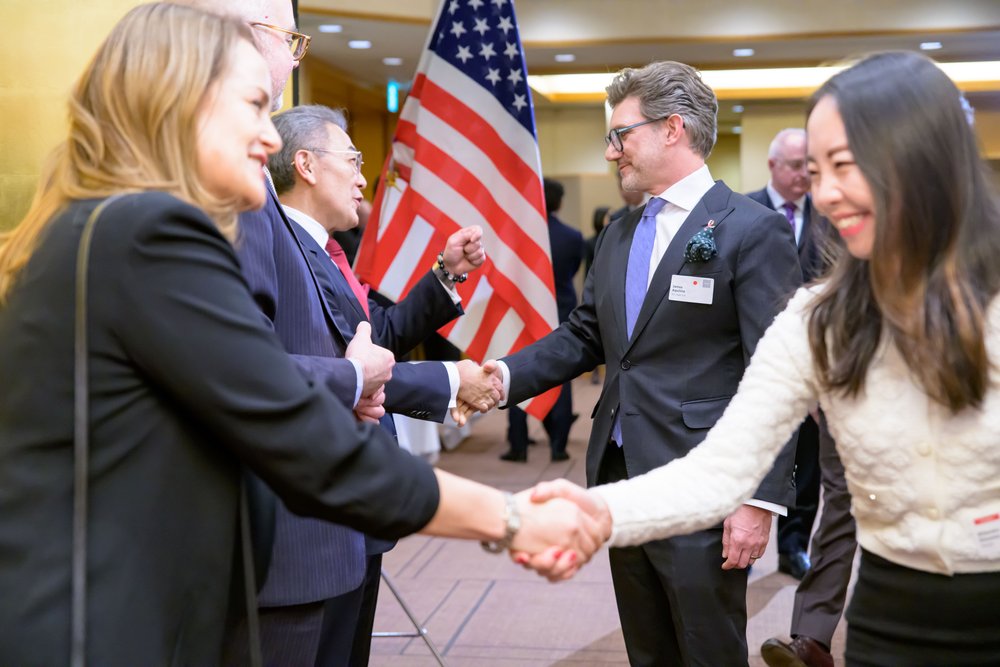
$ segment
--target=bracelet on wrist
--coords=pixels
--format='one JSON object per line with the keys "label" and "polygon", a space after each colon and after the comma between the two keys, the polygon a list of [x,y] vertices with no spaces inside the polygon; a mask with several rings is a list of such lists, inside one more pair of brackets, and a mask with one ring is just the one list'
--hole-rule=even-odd
{"label": "bracelet on wrist", "polygon": [[509,548],[521,525],[521,520],[514,496],[509,492],[504,492],[504,498],[505,504],[503,518],[505,529],[505,534],[500,540],[492,541],[484,541],[480,543],[483,549],[491,553],[501,553]]}
{"label": "bracelet on wrist", "polygon": [[464,273],[460,275],[451,274],[445,267],[443,256],[443,252],[439,252],[437,258],[436,266],[443,274],[445,278],[453,283],[464,283],[468,278],[468,273]]}

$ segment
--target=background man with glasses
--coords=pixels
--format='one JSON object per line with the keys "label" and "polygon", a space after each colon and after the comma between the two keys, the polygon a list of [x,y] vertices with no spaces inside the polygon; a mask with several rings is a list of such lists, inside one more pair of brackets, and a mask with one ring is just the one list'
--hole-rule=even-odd
{"label": "background man with glasses", "polygon": [[[790,633],[793,641],[785,642],[778,638],[767,639],[761,648],[762,656],[769,665],[805,664],[809,667],[832,667],[833,661],[829,648],[843,610],[856,547],[853,518],[842,464],[824,420],[808,417],[799,428],[795,459],[796,500],[794,508],[778,520],[778,570],[802,581],[796,591]],[[747,194],[750,198],[783,213],[795,231],[801,268],[806,282],[818,277],[827,267],[826,245],[838,242],[827,220],[816,212],[809,194],[810,180],[806,165],[806,132],[800,128],[786,128],[777,133],[769,146],[768,165],[771,177],[766,187]],[[812,543],[812,562],[806,550],[818,508],[821,482],[824,489],[824,509]]]}
{"label": "background man with glasses", "polygon": [[[617,164],[623,189],[652,195],[643,209],[630,213],[608,227],[599,242],[581,303],[556,331],[500,363],[508,387],[506,403],[515,404],[606,362],[605,385],[595,411],[586,464],[589,485],[634,477],[691,452],[721,415],[735,391],[760,336],[801,281],[793,235],[786,218],[713,180],[705,163],[716,139],[717,99],[693,68],[670,61],[621,71],[606,90],[613,110],[605,158]],[[629,659],[632,665],[746,665],[746,567],[762,555],[769,537],[772,510],[780,512],[795,499],[791,479],[793,452],[785,451],[757,491],[755,498],[713,529],[635,547],[610,549],[612,576]],[[716,250],[697,257],[686,252],[691,238],[705,230]]]}
{"label": "background man with glasses", "polygon": [[[370,321],[373,341],[400,356],[462,312],[459,296],[447,274],[459,275],[474,267],[464,251],[470,240],[482,236],[479,228],[464,228],[451,235],[442,254],[444,269],[429,270],[401,302],[385,309],[369,297],[352,273],[342,250],[330,234],[356,227],[366,181],[361,172],[362,156],[346,133],[347,123],[343,113],[320,105],[299,106],[273,117],[284,146],[268,160],[274,187],[313,268],[328,305],[341,327],[341,345],[346,347],[360,321]],[[491,408],[499,397],[499,383],[470,360],[457,362],[433,362],[396,364],[392,377],[385,385],[385,409],[406,408],[405,416],[441,422],[457,399],[482,409]],[[395,544],[369,538],[365,541],[367,558],[363,585],[325,602],[316,666],[367,665],[381,571],[382,554]],[[384,427],[394,433],[391,414],[381,418]]]}
{"label": "background man with glasses", "polygon": [[[369,324],[365,322],[345,349],[336,313],[330,310],[308,257],[279,203],[267,171],[263,173],[269,196],[261,210],[240,214],[237,248],[246,281],[264,317],[303,372],[330,387],[345,404],[372,416],[380,413],[385,396],[383,386],[392,375],[393,353],[373,344],[366,334]],[[250,477],[252,535],[259,590],[260,630],[265,664],[287,667],[314,667],[323,627],[325,601],[357,589],[363,582],[367,562],[363,535],[341,526],[303,518],[291,513],[262,482]],[[238,18],[253,26],[255,41],[269,67],[275,109],[279,108],[287,80],[305,51],[308,41],[297,33],[290,0],[174,0]],[[247,665],[245,625],[236,625],[227,638],[226,665]],[[465,261],[454,269],[464,272],[483,261],[479,241],[470,239]],[[427,410],[421,397],[414,403],[395,406],[398,412]],[[399,508],[385,507],[387,515]],[[344,167],[354,170],[348,159]]]}

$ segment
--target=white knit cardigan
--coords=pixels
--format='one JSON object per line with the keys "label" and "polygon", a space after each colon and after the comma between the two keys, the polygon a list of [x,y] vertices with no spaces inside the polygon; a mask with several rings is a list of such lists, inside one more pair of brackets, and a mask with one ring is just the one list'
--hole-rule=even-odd
{"label": "white knit cardigan", "polygon": [[955,415],[930,399],[911,377],[896,347],[884,342],[871,363],[863,392],[855,399],[819,390],[807,336],[806,309],[815,292],[801,288],[762,338],[735,397],[706,440],[685,457],[634,479],[594,489],[609,504],[614,524],[610,546],[626,546],[714,526],[750,496],[798,424],[817,401],[824,411],[845,467],[861,547],[902,566],[941,574],[1000,571],[1000,393],[995,385],[1000,376],[1000,299],[995,299],[988,310],[987,349],[994,368],[989,377],[993,383],[982,409],[967,409]]}

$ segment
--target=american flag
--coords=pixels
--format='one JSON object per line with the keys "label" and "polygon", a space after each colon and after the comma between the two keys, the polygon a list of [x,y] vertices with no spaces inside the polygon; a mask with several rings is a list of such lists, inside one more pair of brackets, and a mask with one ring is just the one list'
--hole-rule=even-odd
{"label": "american flag", "polygon": [[[549,333],[558,323],[532,100],[512,2],[508,0],[444,0],[420,61],[410,94],[405,100],[370,220],[360,247],[354,271],[384,295],[398,301],[427,271],[449,235],[463,226],[482,225],[488,262],[458,287],[467,313],[440,332],[477,363],[514,352]],[[534,416],[545,416],[557,396],[558,388],[534,399],[524,407]]]}

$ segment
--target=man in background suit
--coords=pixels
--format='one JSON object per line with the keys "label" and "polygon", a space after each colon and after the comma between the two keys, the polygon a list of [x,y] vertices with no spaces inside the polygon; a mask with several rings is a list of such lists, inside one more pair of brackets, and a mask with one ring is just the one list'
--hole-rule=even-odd
{"label": "man in background suit", "polygon": [[[801,280],[792,232],[784,217],[713,180],[704,162],[715,143],[717,101],[696,70],[680,63],[657,62],[638,70],[622,70],[607,89],[613,112],[605,159],[617,163],[624,189],[652,195],[644,209],[624,216],[602,234],[580,304],[556,331],[501,362],[500,371],[509,387],[506,402],[515,404],[606,362],[607,370],[602,396],[596,404],[586,467],[589,485],[633,477],[685,455],[698,445],[726,408],[761,335]],[[791,451],[784,451],[752,499],[714,529],[634,547],[610,549],[611,572],[631,665],[746,665],[746,567],[762,555],[769,536],[772,511],[781,512],[794,498]],[[702,230],[714,236],[715,254],[686,258],[688,241]]]}
{"label": "man in background suit", "polygon": [[[818,413],[819,421],[808,416],[799,429],[796,453],[796,507],[778,521],[778,569],[802,581],[796,591],[791,626],[792,642],[770,637],[761,647],[762,657],[770,666],[834,667],[830,648],[833,635],[842,615],[856,547],[855,526],[842,465],[822,415]],[[769,148],[768,163],[771,176],[766,188],[747,194],[751,198],[785,214],[795,229],[804,281],[815,279],[826,269],[827,245],[836,242],[828,221],[817,214],[808,193],[810,181],[806,167],[806,134],[800,127],[781,130],[774,138]],[[805,552],[818,508],[820,485],[823,489],[824,506],[809,555]]]}
{"label": "man in background suit", "polygon": [[[770,144],[767,162],[771,177],[765,188],[746,194],[752,199],[784,214],[795,234],[804,281],[812,280],[821,269],[820,248],[815,238],[822,235],[820,227],[824,222],[814,210],[809,194],[810,180],[806,164],[806,132],[800,128],[786,128],[777,133]],[[778,519],[778,570],[801,581],[810,566],[807,548],[819,501],[820,474],[818,459],[819,435],[817,423],[812,417],[807,417],[799,428],[796,448],[795,471],[796,495],[795,506],[787,515]]]}
{"label": "man in background suit", "polygon": [[[347,125],[344,113],[319,105],[295,107],[274,117],[274,122],[284,146],[269,159],[269,166],[276,192],[314,271],[326,301],[337,322],[339,348],[345,349],[360,322],[370,322],[373,340],[401,356],[426,337],[461,313],[460,299],[449,276],[472,270],[485,259],[480,242],[481,230],[473,228],[460,229],[450,236],[441,257],[445,268],[429,271],[400,303],[384,308],[367,296],[367,291],[359,284],[332,232],[355,228],[366,182],[360,168],[363,159],[346,132]],[[386,410],[406,410],[406,416],[442,421],[450,407],[456,407],[456,398],[484,410],[494,405],[499,397],[499,384],[469,359],[456,364],[436,362],[398,364],[385,387]],[[392,547],[394,543],[368,539],[366,545],[367,560],[363,585],[325,602],[323,629],[315,665],[367,665],[381,569],[381,554]],[[383,415],[383,427],[393,432],[391,415]]]}
{"label": "man in background suit", "polygon": [[[564,186],[557,181],[545,177],[543,185],[553,269],[558,318],[560,323],[565,322],[577,304],[577,296],[574,279],[582,261],[584,250],[584,242],[581,232],[563,223],[555,214],[560,210],[564,194]],[[573,421],[571,383],[566,381],[562,386],[558,399],[544,419],[543,424],[550,442],[550,455],[553,462],[569,460],[566,450],[569,434]],[[509,423],[508,438],[510,450],[499,457],[504,461],[527,462],[528,436],[527,413],[516,406],[512,406],[509,411]]]}

